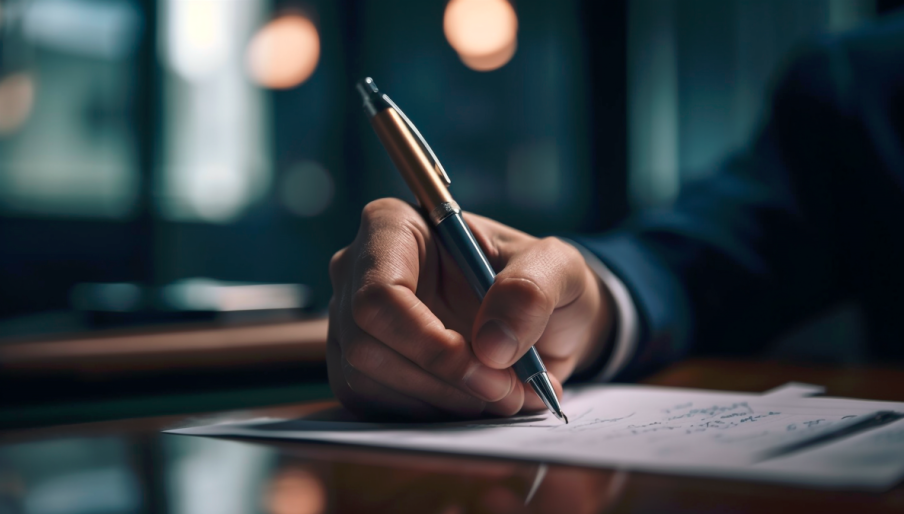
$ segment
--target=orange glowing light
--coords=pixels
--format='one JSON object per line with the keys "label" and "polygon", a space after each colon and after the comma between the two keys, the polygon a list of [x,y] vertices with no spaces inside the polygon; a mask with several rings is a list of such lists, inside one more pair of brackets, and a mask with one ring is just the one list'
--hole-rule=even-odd
{"label": "orange glowing light", "polygon": [[497,52],[492,54],[476,56],[470,56],[463,54],[459,54],[460,58],[465,65],[476,71],[491,71],[499,68],[503,66],[511,60],[515,53],[517,45],[514,39],[511,44]]}
{"label": "orange glowing light", "polygon": [[287,89],[295,87],[307,80],[316,69],[320,54],[320,41],[317,29],[311,20],[301,15],[294,14],[282,16],[265,25],[254,37],[249,44],[246,59],[249,74],[253,80],[261,86],[273,89]]}
{"label": "orange glowing light", "polygon": [[264,498],[264,509],[270,514],[322,514],[326,508],[326,490],[320,479],[311,471],[302,467],[291,467],[280,471],[272,478]]}
{"label": "orange glowing light", "polygon": [[505,65],[514,55],[517,45],[518,18],[512,6],[507,0],[451,0],[446,8],[444,18],[444,32],[449,43],[467,66],[478,71],[490,71]]}
{"label": "orange glowing light", "polygon": [[17,130],[28,118],[32,110],[35,93],[35,84],[30,74],[26,73],[15,73],[0,80],[0,136],[11,134]]}

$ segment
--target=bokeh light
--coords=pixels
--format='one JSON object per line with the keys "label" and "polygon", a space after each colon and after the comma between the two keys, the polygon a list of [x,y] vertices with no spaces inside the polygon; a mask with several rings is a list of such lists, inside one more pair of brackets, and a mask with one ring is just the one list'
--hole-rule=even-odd
{"label": "bokeh light", "polygon": [[517,47],[516,43],[513,39],[512,44],[495,53],[486,55],[475,56],[471,56],[463,54],[459,54],[460,58],[465,65],[476,71],[491,71],[500,68],[510,61],[514,55]]}
{"label": "bokeh light", "polygon": [[16,73],[5,77],[0,82],[0,136],[8,135],[16,131],[28,118],[32,110],[35,93],[35,85],[30,73]]}
{"label": "bokeh light", "polygon": [[449,43],[468,67],[478,71],[490,71],[505,65],[515,53],[517,42],[518,19],[513,7],[507,0],[451,0],[446,8],[444,18],[444,32]]}
{"label": "bokeh light", "polygon": [[300,466],[293,466],[282,469],[272,478],[264,498],[264,510],[269,514],[320,514],[325,511],[327,502],[327,493],[322,481],[310,470]]}
{"label": "bokeh light", "polygon": [[273,89],[289,89],[306,81],[316,69],[320,54],[320,41],[317,29],[311,20],[301,15],[292,14],[282,16],[265,25],[250,42],[247,53],[247,63],[248,71],[252,79],[261,86]]}
{"label": "bokeh light", "polygon": [[228,5],[220,0],[168,0],[167,5],[167,22],[170,28],[167,34],[169,61],[173,69],[184,78],[191,81],[198,81],[206,79],[214,75],[224,67],[234,49],[230,36],[231,22],[231,12]]}
{"label": "bokeh light", "polygon": [[302,217],[310,217],[318,215],[325,211],[332,202],[334,194],[334,182],[329,172],[320,164],[314,161],[306,160],[295,164],[283,174],[279,190],[280,198],[286,208],[295,215]]}

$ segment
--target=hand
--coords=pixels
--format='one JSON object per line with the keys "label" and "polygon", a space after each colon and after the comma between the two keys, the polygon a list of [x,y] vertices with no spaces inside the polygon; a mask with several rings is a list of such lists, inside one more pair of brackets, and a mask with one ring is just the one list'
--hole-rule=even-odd
{"label": "hand", "polygon": [[465,214],[465,219],[498,274],[482,305],[421,214],[413,206],[396,199],[381,199],[368,204],[363,210],[360,230],[351,245],[335,254],[329,266],[335,296],[331,299],[328,344],[328,370],[332,390],[347,408],[362,416],[400,415],[417,419],[487,414],[502,416],[544,408],[540,399],[519,381],[510,367],[534,344],[544,360],[557,393],[561,395],[561,383],[578,368],[589,365],[602,351],[612,325],[612,302],[602,284],[575,248],[555,238],[538,239],[478,215]]}

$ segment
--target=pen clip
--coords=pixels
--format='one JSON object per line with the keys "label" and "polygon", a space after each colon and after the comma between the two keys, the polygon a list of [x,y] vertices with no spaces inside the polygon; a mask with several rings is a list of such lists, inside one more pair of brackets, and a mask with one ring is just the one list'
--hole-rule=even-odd
{"label": "pen clip", "polygon": [[383,98],[399,115],[404,121],[411,132],[415,137],[422,149],[433,164],[434,170],[447,188],[451,185],[451,180],[431,148],[418,130],[410,120],[404,113],[388,96],[384,94]]}

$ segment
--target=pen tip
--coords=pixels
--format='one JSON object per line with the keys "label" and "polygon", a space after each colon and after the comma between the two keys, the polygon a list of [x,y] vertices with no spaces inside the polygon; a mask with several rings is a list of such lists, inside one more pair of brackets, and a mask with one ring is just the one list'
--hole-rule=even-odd
{"label": "pen tip", "polygon": [[562,416],[566,424],[570,423],[567,417],[567,416],[563,411]]}

